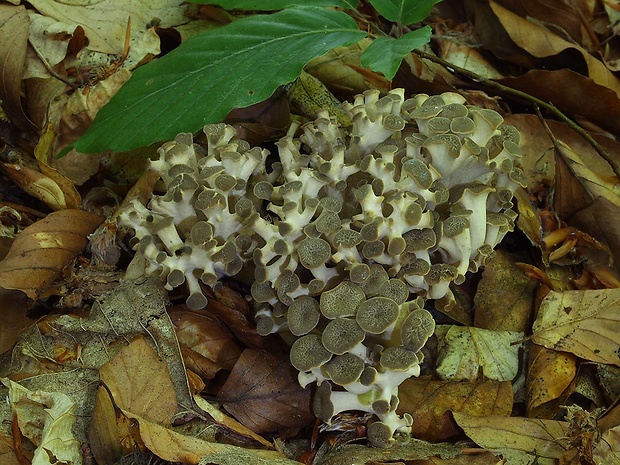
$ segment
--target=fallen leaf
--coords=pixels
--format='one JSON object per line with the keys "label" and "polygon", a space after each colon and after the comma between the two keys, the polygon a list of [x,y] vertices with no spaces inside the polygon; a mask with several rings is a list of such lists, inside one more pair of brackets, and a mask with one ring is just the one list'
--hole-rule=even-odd
{"label": "fallen leaf", "polygon": [[459,434],[459,429],[450,415],[450,411],[457,411],[479,416],[497,415],[504,416],[510,415],[513,407],[513,397],[512,386],[510,382],[485,381],[481,382],[457,382],[437,381],[426,378],[411,378],[404,381],[399,387],[398,393],[400,401],[396,412],[401,415],[407,412],[413,416],[412,433],[414,437],[434,442],[444,441]]}
{"label": "fallen leaf", "polygon": [[559,292],[551,291],[541,303],[536,321],[534,322],[532,340],[536,343],[551,349],[573,353],[579,357],[596,362],[620,365],[620,303],[620,289],[604,289],[600,290],[570,291]]}
{"label": "fallen leaf", "polygon": [[28,43],[28,34],[29,20],[26,8],[22,5],[13,5],[1,4],[0,9],[0,98],[3,109],[13,122],[21,126],[31,126],[22,106],[21,97],[21,87]]}
{"label": "fallen leaf", "polygon": [[177,404],[173,384],[167,366],[158,356],[152,347],[142,338],[138,338],[119,351],[113,359],[100,368],[100,378],[112,394],[116,405],[120,408],[151,421],[162,424],[169,424],[177,408]]}
{"label": "fallen leaf", "polygon": [[0,433],[0,460],[3,465],[22,465],[16,454],[14,446],[14,442],[12,438],[6,437],[5,435]]}
{"label": "fallen leaf", "polygon": [[[13,164],[5,163],[1,166],[3,170],[13,182],[29,195],[42,202],[51,209],[57,211],[77,207],[71,198],[67,198],[66,194],[56,181],[42,172],[21,164]],[[70,186],[75,190],[74,185]]]}
{"label": "fallen leaf", "polygon": [[14,241],[8,254],[0,264],[0,288],[21,290],[34,300],[58,277],[66,266],[87,246],[87,236],[103,221],[101,217],[79,210],[62,210],[50,214],[45,218],[24,229],[20,235]]}
{"label": "fallen leaf", "polygon": [[311,391],[300,387],[297,380],[297,372],[292,366],[287,358],[279,357],[267,352],[250,349],[246,349],[241,355],[225,383],[218,393],[218,399],[227,411],[248,428],[257,433],[263,433],[298,429],[310,425],[314,419],[310,406]]}
{"label": "fallen leaf", "polygon": [[592,457],[595,463],[611,465],[620,465],[620,426],[619,426],[604,432],[598,442],[594,447]]}
{"label": "fallen leaf", "polygon": [[560,407],[572,392],[577,374],[577,359],[573,354],[552,350],[533,344],[530,348],[528,356],[528,366],[526,386],[526,411],[528,417],[553,419]]}
{"label": "fallen leaf", "polygon": [[[30,391],[14,381],[4,379],[3,381],[9,388],[9,396],[13,409],[14,415],[17,419],[21,433],[37,446],[31,463],[38,465],[53,465],[59,463],[70,465],[80,465],[82,461],[82,453],[79,442],[74,436],[72,429],[76,419],[73,412],[75,405],[66,394],[58,392]],[[55,461],[50,461],[53,456]]]}
{"label": "fallen leaf", "polygon": [[[115,465],[120,458],[125,454],[124,446],[128,441],[121,441],[130,434],[121,422],[122,413],[117,412],[108,391],[103,386],[99,386],[96,393],[95,402],[89,426],[89,447],[98,465]],[[133,441],[129,444],[133,445]]]}
{"label": "fallen leaf", "polygon": [[231,370],[239,357],[242,351],[230,332],[219,320],[209,313],[189,311],[177,307],[173,307],[167,310],[176,329],[176,334],[187,366],[191,369],[207,379],[213,378],[218,371],[222,369]]}
{"label": "fallen leaf", "polygon": [[502,331],[509,331],[524,332],[529,328],[534,298],[539,283],[527,277],[520,268],[516,267],[517,257],[499,249],[486,264],[474,298],[475,311],[474,326],[479,328]]}
{"label": "fallen leaf", "polygon": [[0,307],[3,311],[0,314],[0,355],[9,350],[14,346],[23,330],[33,324],[36,320],[27,317],[27,313],[30,308],[32,303],[25,294],[19,291],[12,290],[0,289]]}
{"label": "fallen leaf", "polygon": [[450,325],[437,325],[435,331],[438,341],[438,356],[436,370],[441,379],[461,381],[463,380],[474,381],[478,380],[481,373],[485,379],[499,381],[510,381],[518,374],[519,360],[518,353],[521,346],[518,342],[524,338],[524,333],[505,331],[494,331],[472,327],[465,327]]}
{"label": "fallen leaf", "polygon": [[559,459],[568,448],[568,423],[559,421],[499,416],[478,417],[459,412],[454,412],[453,416],[458,425],[463,429],[466,435],[481,447],[494,450],[503,454],[507,449],[523,452],[538,460],[545,458],[552,459]]}

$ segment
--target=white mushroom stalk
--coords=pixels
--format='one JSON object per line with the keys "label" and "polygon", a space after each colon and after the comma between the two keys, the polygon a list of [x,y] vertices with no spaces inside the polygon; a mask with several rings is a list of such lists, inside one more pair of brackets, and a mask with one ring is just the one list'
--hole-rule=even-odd
{"label": "white mushroom stalk", "polygon": [[412,417],[400,418],[396,413],[399,386],[406,378],[419,375],[420,350],[434,331],[434,319],[423,307],[426,299],[440,299],[444,306],[454,300],[449,286],[463,282],[466,273],[481,267],[499,241],[514,227],[512,196],[525,179],[519,167],[519,131],[504,124],[498,112],[467,105],[463,97],[452,92],[436,96],[421,94],[405,100],[402,88],[393,90],[383,97],[374,89],[341,106],[352,125],[342,126],[326,111],[305,125],[294,124],[286,137],[277,142],[277,158],[267,163],[268,152],[237,138],[233,127],[221,123],[203,128],[208,142],[204,148],[193,143],[191,134],[183,134],[159,148],[159,158],[148,167],[160,173],[167,192],[154,196],[146,207],[134,200],[119,214],[119,224],[135,231],[130,243],[148,275],[161,276],[168,290],[185,284],[189,290],[188,306],[197,309],[207,304],[201,285],[217,288],[224,277],[241,280],[249,287],[254,303],[257,328],[260,334],[282,333],[291,344],[291,361],[299,371],[300,384],[320,384],[314,403],[317,415],[327,423],[339,412],[352,409],[376,413],[379,419],[368,430],[371,444],[388,447],[396,431],[408,431]]}

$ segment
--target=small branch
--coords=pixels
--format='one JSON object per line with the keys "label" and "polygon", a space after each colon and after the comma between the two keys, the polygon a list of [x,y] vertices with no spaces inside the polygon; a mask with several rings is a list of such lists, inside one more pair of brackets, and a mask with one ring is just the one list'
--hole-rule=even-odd
{"label": "small branch", "polygon": [[608,153],[603,146],[594,139],[591,134],[580,126],[551,103],[542,100],[527,93],[501,84],[493,80],[488,79],[468,70],[454,65],[445,60],[418,50],[412,51],[422,58],[435,62],[454,72],[464,76],[474,81],[495,89],[500,92],[520,98],[546,109],[584,138],[612,168],[616,176],[620,179],[620,162]]}

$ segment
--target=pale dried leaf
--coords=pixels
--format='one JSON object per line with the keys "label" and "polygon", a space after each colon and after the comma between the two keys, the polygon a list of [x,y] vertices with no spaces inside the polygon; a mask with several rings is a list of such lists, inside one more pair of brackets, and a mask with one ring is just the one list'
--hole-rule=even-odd
{"label": "pale dried leaf", "polygon": [[480,375],[489,380],[504,381],[510,381],[517,375],[519,363],[518,353],[521,345],[517,342],[523,340],[524,334],[519,332],[501,331],[494,331],[471,327],[465,327],[449,325],[438,325],[435,331],[438,341],[439,352],[436,370],[439,376],[445,380],[465,380],[474,381],[478,380]]}
{"label": "pale dried leaf", "polygon": [[54,180],[41,172],[23,165],[5,163],[2,170],[10,177],[13,182],[28,194],[44,203],[51,209],[56,211],[71,208],[67,203],[67,199],[63,190]]}
{"label": "pale dried leaf", "polygon": [[[69,465],[82,465],[82,456],[79,441],[74,437],[72,429],[76,419],[73,413],[75,405],[65,393],[57,392],[31,391],[12,381],[6,379],[2,381],[9,387],[9,397],[22,434],[32,441],[37,446],[32,461],[32,465],[54,465],[60,462]],[[55,461],[51,462],[51,457],[55,457]]]}
{"label": "pale dried leaf", "polygon": [[215,421],[229,429],[243,436],[246,436],[254,440],[268,448],[273,448],[273,444],[235,420],[201,397],[197,395],[193,397],[200,408],[211,416]]}
{"label": "pale dried leaf", "polygon": [[541,458],[558,459],[568,448],[568,423],[560,421],[498,416],[477,417],[456,411],[453,415],[458,425],[464,430],[467,436],[480,446],[487,449],[500,450],[511,449],[531,454],[532,458],[537,457]]}
{"label": "pale dried leaf", "polygon": [[571,291],[558,292],[552,291],[545,297],[540,306],[537,319],[534,323],[532,340],[536,343],[555,350],[570,352],[584,359],[596,362],[620,365],[620,289],[605,289],[601,290]]}
{"label": "pale dried leaf", "polygon": [[600,439],[593,449],[593,458],[595,463],[610,465],[620,465],[620,425],[603,433]]}
{"label": "pale dried leaf", "polygon": [[151,421],[162,424],[169,424],[177,408],[177,404],[173,384],[167,366],[157,355],[153,348],[142,338],[138,338],[122,349],[118,353],[112,360],[100,368],[100,380],[106,385],[112,394],[117,406],[122,409]]}
{"label": "pale dried leaf", "polygon": [[45,218],[26,228],[13,243],[9,252],[5,258],[0,264],[0,288],[21,290],[34,300],[59,276],[62,271],[87,244],[87,235],[93,232],[102,221],[101,217],[79,210],[62,210],[50,214]]}

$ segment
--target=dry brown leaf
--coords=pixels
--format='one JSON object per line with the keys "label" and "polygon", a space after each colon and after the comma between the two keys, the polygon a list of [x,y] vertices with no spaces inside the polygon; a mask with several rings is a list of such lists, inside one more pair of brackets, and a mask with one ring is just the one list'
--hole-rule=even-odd
{"label": "dry brown leaf", "polygon": [[142,338],[138,338],[119,351],[114,358],[100,368],[100,378],[112,394],[116,405],[123,410],[160,424],[169,424],[177,408],[177,403],[173,383],[166,364],[160,359],[153,348]]}
{"label": "dry brown leaf", "polygon": [[[564,52],[578,53],[587,67],[588,75],[595,83],[613,90],[616,94],[620,96],[620,81],[604,64],[578,45],[563,38],[544,27],[526,19],[514,13],[495,2],[491,0],[489,3],[491,8],[510,37],[516,44],[537,58],[546,58],[554,57]],[[571,67],[579,66],[579,62],[571,55],[566,64]]]}
{"label": "dry brown leaf", "polygon": [[311,391],[300,387],[297,380],[297,374],[287,358],[275,356],[265,351],[247,349],[242,353],[227,380],[218,393],[218,399],[227,411],[248,428],[259,434],[278,431],[294,430],[310,425],[314,419],[310,406]]}
{"label": "dry brown leaf", "polygon": [[3,309],[0,313],[0,355],[12,348],[19,338],[22,331],[37,321],[27,317],[27,312],[31,306],[31,301],[21,292],[13,290],[0,289],[0,309]]}
{"label": "dry brown leaf", "polygon": [[28,34],[29,20],[26,8],[22,5],[13,5],[1,4],[0,9],[0,101],[2,101],[3,109],[13,122],[21,126],[31,126],[22,106],[21,97],[21,87],[28,43]]}
{"label": "dry brown leaf", "polygon": [[4,435],[0,433],[0,462],[4,465],[22,465],[16,454],[14,446],[14,442],[12,438],[9,438]]}
{"label": "dry brown leaf", "polygon": [[453,416],[458,425],[464,430],[466,435],[481,447],[498,451],[510,449],[527,453],[539,458],[559,459],[568,448],[568,423],[554,420],[546,420],[499,416],[478,417],[459,412],[454,412]]}
{"label": "dry brown leaf", "polygon": [[571,291],[558,292],[551,291],[545,298],[541,304],[536,321],[534,322],[532,340],[536,343],[551,349],[573,353],[579,357],[596,362],[620,365],[620,289],[605,289],[601,290]]}
{"label": "dry brown leaf", "polygon": [[[121,439],[126,438],[131,435],[126,427],[126,423],[122,421],[122,413],[116,410],[108,391],[103,386],[99,386],[96,394],[94,407],[89,427],[89,446],[92,453],[96,460],[98,465],[114,465],[124,454],[127,450],[123,446],[128,443],[127,438],[123,443]],[[129,443],[133,446],[133,441]]]}
{"label": "dry brown leaf", "polygon": [[527,392],[526,397],[526,409],[528,417],[541,418],[553,418],[562,404],[571,393],[577,376],[577,359],[573,354],[551,350],[534,344],[530,349],[528,356],[529,362],[526,385]]}
{"label": "dry brown leaf", "polygon": [[614,134],[620,132],[620,98],[615,91],[584,76],[570,69],[546,70],[533,69],[518,77],[502,79],[498,81],[502,84],[522,91],[553,104],[565,113],[583,117]]}
{"label": "dry brown leaf", "polygon": [[209,380],[221,369],[231,370],[239,357],[242,351],[228,329],[217,319],[212,314],[195,312],[177,307],[173,307],[167,310],[176,329],[176,333],[187,367]]}
{"label": "dry brown leaf", "polygon": [[538,286],[537,282],[525,276],[522,270],[514,264],[518,261],[517,257],[499,249],[487,262],[474,299],[475,309],[474,327],[496,330],[524,332],[529,326],[531,318],[533,300]]}
{"label": "dry brown leaf", "polygon": [[595,463],[610,465],[620,465],[620,427],[615,427],[603,433],[600,439],[594,448],[592,457]]}
{"label": "dry brown leaf", "polygon": [[412,430],[414,437],[434,442],[444,441],[458,434],[459,430],[449,412],[453,411],[462,412],[477,416],[499,415],[504,416],[510,415],[513,405],[513,395],[511,383],[490,381],[480,382],[454,382],[436,381],[426,378],[411,378],[404,381],[399,388],[399,395],[400,401],[397,412],[402,415],[406,412],[410,413],[414,419]]}
{"label": "dry brown leaf", "polygon": [[87,246],[87,235],[93,232],[102,221],[101,217],[79,210],[62,210],[50,214],[45,218],[24,229],[15,241],[6,257],[0,264],[0,288],[21,290],[32,299],[36,299],[61,273],[64,268]]}

